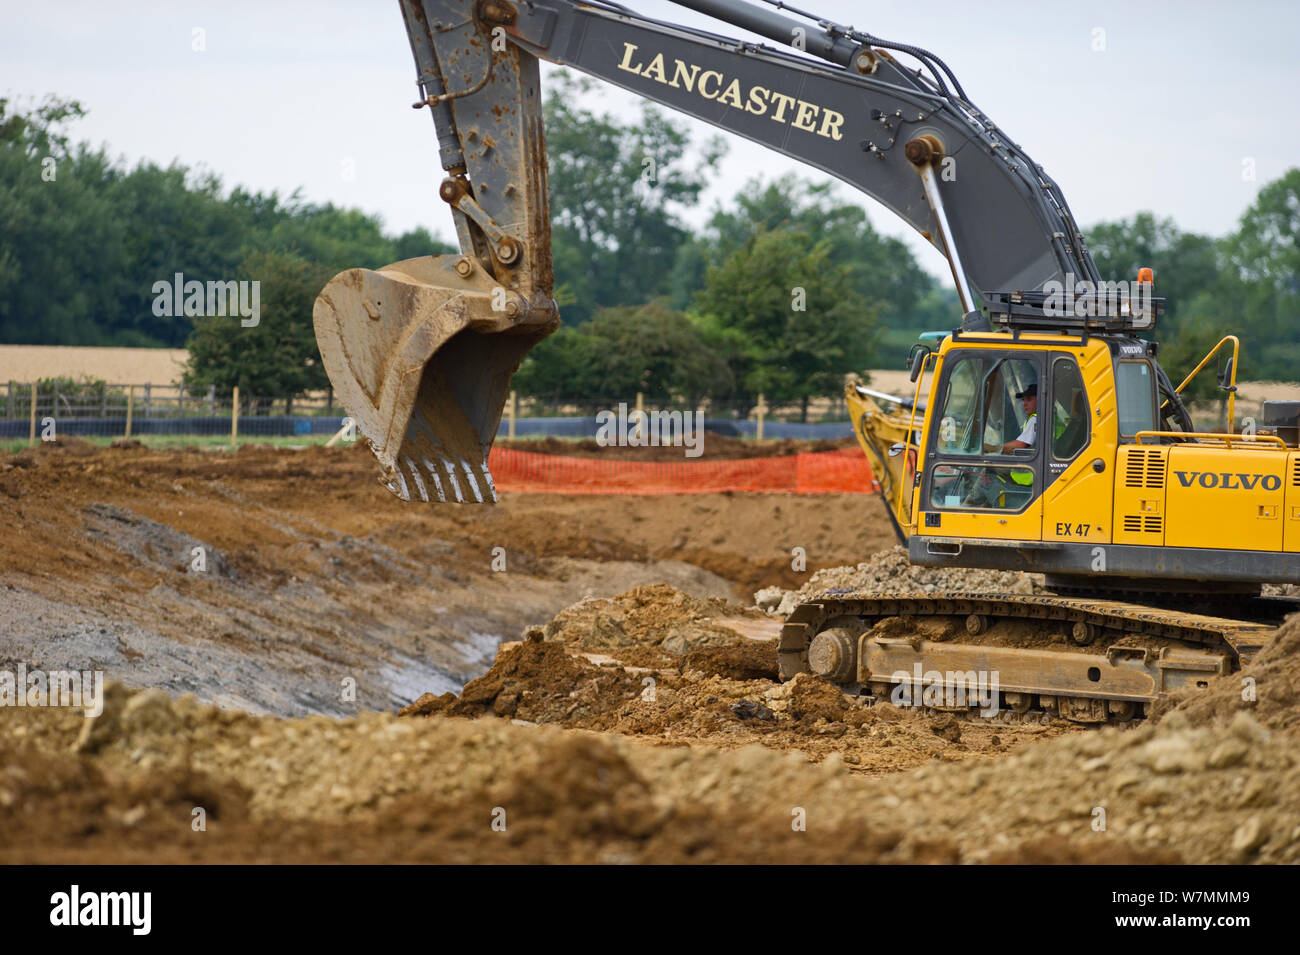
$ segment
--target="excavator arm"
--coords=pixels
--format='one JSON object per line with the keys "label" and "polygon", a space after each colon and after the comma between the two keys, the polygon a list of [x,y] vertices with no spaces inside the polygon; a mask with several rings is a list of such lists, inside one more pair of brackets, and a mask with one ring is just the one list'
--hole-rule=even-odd
{"label": "excavator arm", "polygon": [[547,171],[537,59],[569,66],[772,149],[851,184],[904,219],[947,257],[966,314],[977,313],[983,294],[995,290],[1039,290],[1050,281],[1099,279],[1060,189],[970,101],[945,65],[926,51],[820,20],[799,20],[738,0],[676,0],[679,4],[782,44],[774,48],[651,19],[614,3],[565,0],[400,0],[421,87],[417,106],[432,111],[445,178],[439,190],[454,219],[461,255],[421,257],[376,270],[352,269],[334,278],[318,298],[314,319],[323,360],[338,395],[381,461],[389,488],[405,500],[495,501],[486,455],[496,432],[511,376],[529,349],[558,326],[551,267]]}
{"label": "excavator arm", "polygon": [[[1059,189],[983,114],[946,83],[940,67],[932,80],[899,64],[888,49],[871,45],[874,38],[846,28],[803,23],[738,0],[678,0],[674,2],[786,45],[786,49],[773,48],[650,20],[613,3],[575,3],[570,0],[486,0],[479,10],[500,17],[510,39],[540,58],[565,64],[762,145],[851,184],[901,217],[949,258],[968,310],[975,308],[969,292],[1039,289],[1050,280],[1095,278],[1095,271]],[[940,188],[932,194],[917,172],[933,169]],[[935,207],[941,202],[948,226]]]}

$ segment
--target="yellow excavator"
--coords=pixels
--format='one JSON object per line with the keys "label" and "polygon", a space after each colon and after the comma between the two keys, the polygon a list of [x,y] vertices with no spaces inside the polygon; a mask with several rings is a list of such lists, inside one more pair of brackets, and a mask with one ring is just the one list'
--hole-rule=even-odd
{"label": "yellow excavator", "polygon": [[[781,661],[787,677],[806,668],[840,683],[890,697],[925,672],[946,691],[971,673],[996,673],[1005,706],[1018,713],[1034,710],[1085,723],[1132,719],[1163,694],[1232,672],[1249,660],[1296,601],[1261,595],[1261,583],[1295,583],[1300,566],[1300,489],[1292,403],[1265,403],[1266,420],[1293,421],[1247,434],[1195,432],[1179,395],[1212,354],[1176,389],[1155,362],[1156,346],[1105,320],[1085,319],[1072,331],[1043,332],[1019,323],[1027,296],[1014,295],[990,307],[1001,321],[994,330],[945,333],[936,350],[918,344],[913,355],[914,394],[905,398],[879,394],[851,378],[845,390],[857,438],[872,465],[899,538],[913,563],[936,567],[979,567],[1042,573],[1048,593],[1030,596],[950,593],[935,595],[820,594],[794,610],[782,632]],[[1229,335],[1214,351],[1233,349],[1220,379],[1233,405],[1237,340]]]}
{"label": "yellow excavator", "polygon": [[1262,426],[1244,432],[1198,433],[1182,396],[1189,380],[1230,347],[1220,379],[1232,416],[1239,344],[1228,336],[1178,388],[1159,366],[1153,333],[1162,310],[1149,270],[1122,282],[1102,280],[1059,188],[967,95],[947,65],[930,52],[810,15],[777,0],[675,0],[680,5],[773,41],[768,45],[654,19],[602,0],[399,0],[417,68],[418,108],[432,113],[445,177],[438,190],[454,221],[461,252],[342,272],[321,292],[314,314],[318,345],[333,386],[382,465],[385,484],[402,500],[491,503],[497,499],[487,461],[513,373],[529,349],[558,326],[551,261],[546,158],[538,59],[565,64],[786,155],[847,182],[901,217],[945,255],[964,312],[957,329],[917,343],[910,359],[913,395],[890,397],[850,379],[845,395],[896,530],[912,561],[926,566],[1018,569],[1044,574],[1048,593],[1032,595],[822,592],[796,607],[783,627],[779,651],[782,678],[810,671],[856,694],[969,710],[968,690],[993,687],[982,708],[1089,723],[1133,720],[1164,694],[1235,671],[1254,654],[1293,602],[1261,595],[1261,583],[1300,583],[1300,476],[1296,403],[1267,402]]}

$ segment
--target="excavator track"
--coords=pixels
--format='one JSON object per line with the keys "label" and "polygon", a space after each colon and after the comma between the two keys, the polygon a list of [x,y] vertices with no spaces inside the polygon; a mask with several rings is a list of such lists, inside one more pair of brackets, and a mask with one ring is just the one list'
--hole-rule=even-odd
{"label": "excavator track", "polygon": [[1244,621],[1110,600],[1065,596],[968,593],[904,594],[828,591],[817,594],[795,608],[783,628],[779,645],[780,670],[783,681],[807,671],[839,684],[846,692],[911,705],[990,716],[1007,710],[1020,715],[1037,712],[1081,723],[1123,722],[1145,716],[1150,705],[1173,690],[1206,686],[1212,678],[1234,672],[1253,657],[1275,629],[1267,623]]}

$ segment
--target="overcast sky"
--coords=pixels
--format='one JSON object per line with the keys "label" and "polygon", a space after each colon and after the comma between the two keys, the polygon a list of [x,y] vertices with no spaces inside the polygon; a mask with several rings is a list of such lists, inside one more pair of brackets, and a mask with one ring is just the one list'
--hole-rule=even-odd
{"label": "overcast sky", "polygon": [[[434,189],[441,177],[429,113],[410,110],[416,91],[413,65],[397,0],[94,2],[0,0],[0,95],[23,97],[54,93],[83,101],[90,115],[75,132],[133,163],[140,158],[205,166],[229,184],[290,193],[379,213],[393,233],[421,225],[450,238],[450,220]],[[1291,0],[1212,2],[989,0],[985,2],[804,0],[818,15],[930,50],[947,61],[973,100],[1055,177],[1083,226],[1149,209],[1189,229],[1219,235],[1231,229],[1260,186],[1300,162],[1300,5]],[[817,174],[747,141],[727,136],[730,148],[717,181],[690,220],[696,225],[752,175]],[[863,203],[877,229],[909,239],[927,269],[947,276],[941,257],[873,201],[844,186],[841,195]],[[656,17],[741,36],[742,32],[661,0],[628,0],[626,5]],[[635,97],[606,85],[595,104],[627,115]],[[1256,181],[1243,178],[1243,161],[1253,159]],[[712,128],[681,116],[700,137]],[[202,30],[205,50],[195,51],[195,29]],[[1094,50],[1099,29],[1104,31],[1104,51]]]}

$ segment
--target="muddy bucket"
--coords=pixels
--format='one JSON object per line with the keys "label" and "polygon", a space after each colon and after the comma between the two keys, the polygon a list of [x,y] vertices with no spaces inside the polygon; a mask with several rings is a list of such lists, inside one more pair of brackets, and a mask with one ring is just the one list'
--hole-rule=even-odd
{"label": "muddy bucket", "polygon": [[514,371],[530,349],[559,325],[558,311],[548,295],[531,300],[502,286],[466,256],[444,255],[405,260],[376,271],[352,268],[334,277],[317,297],[313,313],[317,344],[335,393],[380,462],[385,486],[403,500],[493,503],[498,499],[487,462]]}

